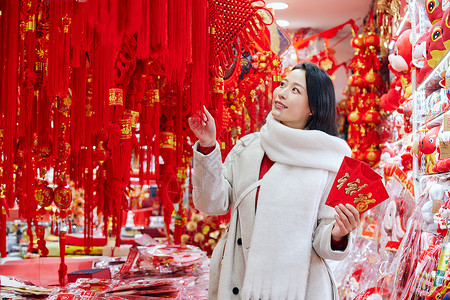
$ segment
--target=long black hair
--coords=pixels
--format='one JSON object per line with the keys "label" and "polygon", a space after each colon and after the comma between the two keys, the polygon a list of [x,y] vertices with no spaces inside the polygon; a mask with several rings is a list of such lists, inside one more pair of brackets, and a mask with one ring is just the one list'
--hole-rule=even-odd
{"label": "long black hair", "polygon": [[335,136],[339,135],[337,126],[335,94],[334,87],[330,77],[325,71],[319,68],[315,63],[306,62],[294,66],[292,70],[300,69],[305,71],[306,75],[306,85],[308,97],[309,107],[312,115],[309,118],[304,129],[313,130],[319,130],[331,135]]}

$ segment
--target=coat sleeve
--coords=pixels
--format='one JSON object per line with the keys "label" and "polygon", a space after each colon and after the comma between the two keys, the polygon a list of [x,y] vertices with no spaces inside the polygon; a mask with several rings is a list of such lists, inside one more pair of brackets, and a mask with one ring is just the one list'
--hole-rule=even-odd
{"label": "coat sleeve", "polygon": [[317,227],[316,227],[313,239],[313,247],[317,254],[324,259],[341,260],[345,258],[351,250],[353,242],[353,233],[349,234],[347,247],[343,250],[333,250],[331,247],[331,233],[334,225],[336,221],[334,219],[335,209],[325,204],[327,198],[330,191],[336,175],[336,173],[332,173],[330,172],[328,176],[325,191],[322,198],[319,206]]}
{"label": "coat sleeve", "polygon": [[193,164],[193,175],[192,179],[193,187],[193,201],[196,208],[201,212],[212,215],[222,215],[227,213],[230,207],[232,200],[233,193],[232,190],[232,165],[230,161],[233,154],[231,151],[223,165],[219,145],[217,142],[214,150],[206,156],[197,150],[198,142],[194,145]]}

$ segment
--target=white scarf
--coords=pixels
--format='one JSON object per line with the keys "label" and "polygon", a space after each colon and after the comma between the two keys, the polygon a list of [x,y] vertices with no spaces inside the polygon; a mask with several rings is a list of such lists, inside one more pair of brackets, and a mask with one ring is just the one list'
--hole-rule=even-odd
{"label": "white scarf", "polygon": [[275,163],[265,175],[261,183],[250,248],[247,261],[246,272],[243,287],[243,299],[268,299],[275,300],[284,299],[301,300],[305,298],[308,278],[313,234],[317,221],[318,208],[326,185],[328,171],[337,172],[345,155],[351,155],[350,149],[344,140],[316,130],[302,130],[290,128],[274,120],[270,112],[265,124],[260,130],[261,145],[268,156]]}

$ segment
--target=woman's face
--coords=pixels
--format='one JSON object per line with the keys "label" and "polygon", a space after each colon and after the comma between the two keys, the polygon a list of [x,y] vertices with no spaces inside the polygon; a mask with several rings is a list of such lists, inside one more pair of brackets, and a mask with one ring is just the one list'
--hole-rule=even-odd
{"label": "woman's face", "polygon": [[275,120],[289,127],[297,129],[304,129],[308,119],[311,114],[308,101],[308,97],[306,87],[306,72],[301,69],[297,69],[290,72],[282,81],[279,87],[274,90],[273,95],[272,114]]}

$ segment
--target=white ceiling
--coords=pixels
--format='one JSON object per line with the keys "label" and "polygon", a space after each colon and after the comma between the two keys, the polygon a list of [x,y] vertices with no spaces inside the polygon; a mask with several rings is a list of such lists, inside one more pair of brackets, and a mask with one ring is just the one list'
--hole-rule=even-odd
{"label": "white ceiling", "polygon": [[[285,2],[289,7],[283,10],[275,10],[273,13],[276,20],[288,20],[290,24],[287,29],[291,36],[300,28],[311,28],[310,35],[324,31],[340,25],[353,18],[362,33],[364,19],[369,13],[373,0],[265,0],[266,4],[274,2]],[[329,46],[339,43],[334,48],[336,52],[335,56],[338,63],[346,62],[350,62],[354,54],[354,50],[350,43],[352,38],[350,25],[346,25],[343,29],[339,31],[335,38],[329,40]],[[342,67],[337,69],[335,73],[336,77],[334,81],[337,102],[341,101],[344,97],[342,91],[346,88],[349,75],[345,71]],[[339,41],[346,36],[345,40]]]}
{"label": "white ceiling", "polygon": [[289,30],[294,31],[303,27],[309,27],[317,29],[321,31],[326,30],[344,23],[350,19],[352,19],[356,21],[358,25],[361,25],[363,20],[368,14],[373,0],[294,0],[265,0],[266,4],[274,2],[285,2],[289,7],[283,10],[275,10],[274,14],[276,19],[283,19],[290,22]]}

